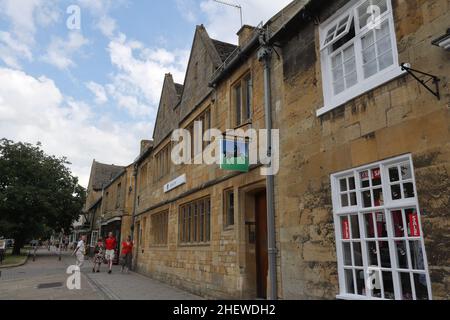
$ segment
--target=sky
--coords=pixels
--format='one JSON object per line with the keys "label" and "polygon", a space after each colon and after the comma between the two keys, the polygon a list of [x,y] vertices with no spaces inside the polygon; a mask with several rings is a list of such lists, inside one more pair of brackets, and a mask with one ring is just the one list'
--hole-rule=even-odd
{"label": "sky", "polygon": [[[151,139],[165,73],[171,72],[177,83],[183,83],[196,24],[203,24],[212,38],[237,44],[236,33],[240,27],[239,10],[208,0],[0,0],[0,138],[35,144],[40,141],[45,152],[59,157],[66,156],[73,174],[78,177],[81,185],[87,187],[92,159],[107,164],[128,165],[138,156],[141,139]],[[236,0],[243,8],[244,23],[254,25],[267,20],[288,4],[291,0]]]}

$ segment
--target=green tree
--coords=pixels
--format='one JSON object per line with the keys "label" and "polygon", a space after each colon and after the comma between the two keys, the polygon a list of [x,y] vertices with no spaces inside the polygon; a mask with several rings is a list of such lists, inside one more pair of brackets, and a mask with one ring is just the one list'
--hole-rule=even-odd
{"label": "green tree", "polygon": [[0,234],[15,239],[13,254],[20,254],[20,250],[27,241],[44,235],[49,229],[58,231],[62,229],[69,230],[72,222],[79,218],[85,200],[85,189],[78,184],[78,180],[66,166],[70,164],[65,157],[61,158],[47,155],[42,151],[40,142],[35,146],[28,143],[18,143],[5,139],[0,139]]}

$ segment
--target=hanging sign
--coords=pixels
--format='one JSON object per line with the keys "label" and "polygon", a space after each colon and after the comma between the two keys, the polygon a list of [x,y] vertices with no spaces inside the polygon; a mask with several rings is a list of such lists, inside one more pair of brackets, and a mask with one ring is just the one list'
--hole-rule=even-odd
{"label": "hanging sign", "polygon": [[419,225],[418,216],[417,212],[414,211],[413,213],[409,215],[409,222],[410,232],[410,236],[415,237],[420,237],[420,230]]}
{"label": "hanging sign", "polygon": [[342,232],[343,240],[349,240],[350,238],[350,234],[349,223],[348,219],[342,221]]}
{"label": "hanging sign", "polygon": [[232,171],[249,172],[249,147],[248,142],[242,140],[236,139],[237,140],[229,139],[221,139],[220,144],[220,169],[225,170]]}

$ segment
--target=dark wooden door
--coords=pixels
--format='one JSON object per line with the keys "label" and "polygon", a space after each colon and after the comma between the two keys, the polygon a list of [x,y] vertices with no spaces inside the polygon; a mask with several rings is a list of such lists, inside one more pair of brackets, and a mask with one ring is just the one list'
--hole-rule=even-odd
{"label": "dark wooden door", "polygon": [[256,255],[257,285],[257,292],[258,298],[267,298],[267,285],[268,263],[268,252],[267,229],[267,216],[266,191],[260,193],[255,196],[255,206],[256,228]]}

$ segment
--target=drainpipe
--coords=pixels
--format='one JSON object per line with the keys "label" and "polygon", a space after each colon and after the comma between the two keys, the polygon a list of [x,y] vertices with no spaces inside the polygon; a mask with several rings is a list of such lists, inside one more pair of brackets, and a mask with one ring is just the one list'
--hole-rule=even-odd
{"label": "drainpipe", "polygon": [[[277,291],[277,282],[276,263],[277,255],[275,231],[274,189],[274,176],[270,173],[267,177],[267,211],[268,251],[269,275],[270,286],[269,300],[277,300],[278,296]],[[271,160],[272,152],[272,137],[271,133],[272,127],[271,96],[271,87],[270,82],[271,72],[270,63],[271,65],[272,49],[266,42],[267,36],[263,30],[259,36],[260,48],[257,53],[259,61],[263,63],[264,67],[264,95],[265,117],[265,123],[267,131],[267,155]]]}

